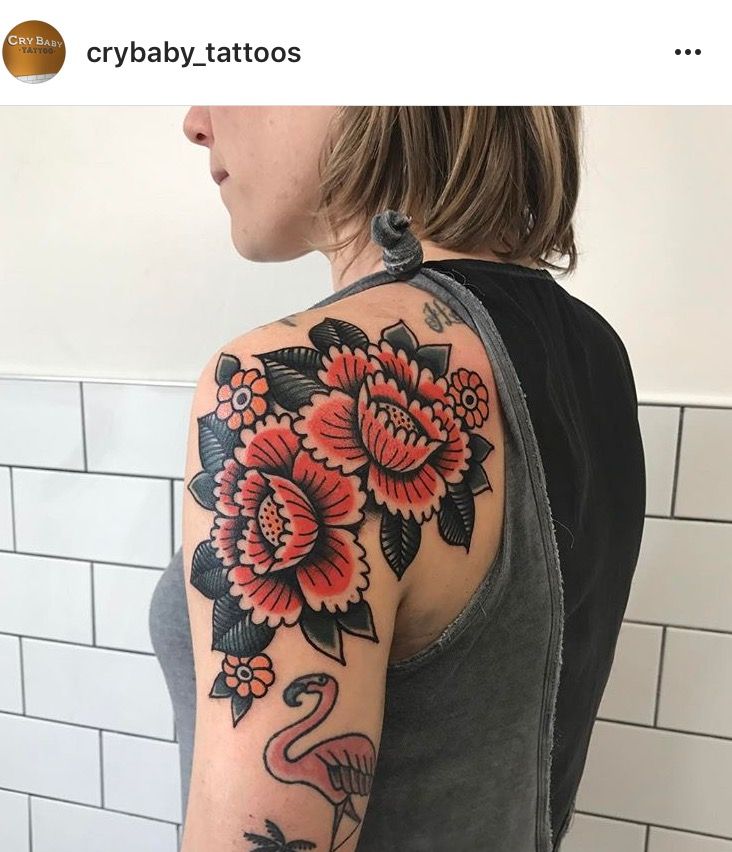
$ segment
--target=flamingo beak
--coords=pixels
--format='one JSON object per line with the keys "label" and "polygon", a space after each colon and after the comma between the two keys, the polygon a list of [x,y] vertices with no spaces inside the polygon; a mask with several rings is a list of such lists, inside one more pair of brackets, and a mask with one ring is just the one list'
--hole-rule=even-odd
{"label": "flamingo beak", "polygon": [[285,690],[283,694],[283,699],[286,704],[291,707],[300,706],[302,702],[300,696],[306,691],[308,683],[300,679],[295,679]]}

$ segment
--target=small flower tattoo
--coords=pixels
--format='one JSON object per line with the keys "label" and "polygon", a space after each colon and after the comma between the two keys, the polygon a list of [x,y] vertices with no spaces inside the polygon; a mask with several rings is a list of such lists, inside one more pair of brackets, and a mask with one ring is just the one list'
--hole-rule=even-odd
{"label": "small flower tattoo", "polygon": [[485,421],[489,415],[488,392],[478,373],[462,368],[452,373],[449,393],[453,400],[456,415],[461,418],[468,428],[480,427]]}
{"label": "small flower tattoo", "polygon": [[225,421],[230,429],[235,430],[250,426],[265,414],[268,406],[266,396],[269,388],[266,377],[258,370],[253,368],[245,371],[239,370],[234,373],[227,382],[220,385],[218,389],[216,415],[219,419]]}

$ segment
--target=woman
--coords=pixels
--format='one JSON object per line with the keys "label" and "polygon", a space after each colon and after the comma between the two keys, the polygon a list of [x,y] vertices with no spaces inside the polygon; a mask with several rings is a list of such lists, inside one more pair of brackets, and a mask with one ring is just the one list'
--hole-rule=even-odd
{"label": "woman", "polygon": [[174,701],[187,809],[183,852],[219,849],[499,852],[556,851],[570,820],[594,719],[607,679],[639,549],[645,502],[645,478],[634,382],[626,350],[607,320],[562,288],[549,271],[576,266],[572,219],[578,191],[580,116],[572,107],[196,107],[185,116],[186,137],[209,150],[210,168],[231,216],[232,240],[244,258],[285,261],[319,249],[330,259],[334,294],[309,310],[239,336],[213,353],[195,388],[186,469],[183,545],[159,583],[151,609],[151,633]]}

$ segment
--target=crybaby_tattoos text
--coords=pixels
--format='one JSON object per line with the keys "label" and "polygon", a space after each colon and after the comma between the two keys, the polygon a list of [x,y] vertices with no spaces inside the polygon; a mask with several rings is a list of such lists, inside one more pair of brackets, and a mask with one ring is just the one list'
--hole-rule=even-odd
{"label": "crybaby_tattoos text", "polygon": [[197,419],[201,469],[187,484],[196,501],[213,515],[209,535],[194,551],[189,582],[212,602],[213,650],[222,653],[221,668],[209,694],[214,698],[230,698],[234,725],[274,684],[276,667],[265,651],[279,629],[297,629],[315,650],[345,665],[344,637],[379,642],[368,599],[370,567],[358,534],[368,517],[377,519],[382,556],[399,579],[419,552],[423,524],[434,521],[444,542],[469,549],[475,518],[475,495],[492,490],[484,465],[494,446],[477,431],[488,420],[493,401],[480,374],[452,362],[451,344],[421,344],[403,320],[383,329],[375,341],[356,325],[329,317],[309,329],[309,345],[290,346],[255,355],[245,367],[234,354],[222,353],[215,368],[216,400],[210,412]]}

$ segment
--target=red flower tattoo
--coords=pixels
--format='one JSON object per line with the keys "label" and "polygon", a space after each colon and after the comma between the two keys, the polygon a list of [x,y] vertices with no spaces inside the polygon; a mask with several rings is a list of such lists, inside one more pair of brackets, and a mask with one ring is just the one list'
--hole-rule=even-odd
{"label": "red flower tattoo", "polygon": [[489,416],[488,391],[478,373],[461,368],[451,374],[449,393],[454,402],[455,413],[459,416],[470,429],[480,427]]}
{"label": "red flower tattoo", "polygon": [[422,367],[402,349],[395,348],[384,338],[377,344],[369,344],[367,350],[333,346],[323,358],[323,367],[317,376],[330,392],[314,394],[309,405],[302,407],[294,428],[303,436],[303,444],[319,460],[348,474],[365,467],[367,488],[377,502],[393,513],[425,521],[438,509],[448,484],[461,482],[470,458],[469,439],[454,411],[446,380],[441,377],[435,379],[429,369]]}
{"label": "red flower tattoo", "polygon": [[240,607],[251,611],[253,623],[267,622],[271,627],[296,624],[305,602],[312,610],[345,611],[350,603],[358,603],[369,582],[364,550],[349,526],[362,522],[365,497],[356,476],[345,476],[328,468],[301,448],[299,438],[293,431],[290,415],[269,415],[253,430],[242,431],[243,446],[235,447],[235,459],[228,460],[216,478],[217,516],[211,536],[217,555],[225,566],[233,566],[228,574],[232,595],[241,595]]}

